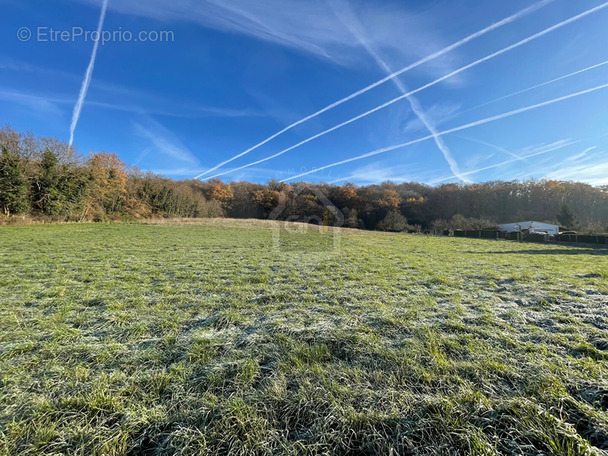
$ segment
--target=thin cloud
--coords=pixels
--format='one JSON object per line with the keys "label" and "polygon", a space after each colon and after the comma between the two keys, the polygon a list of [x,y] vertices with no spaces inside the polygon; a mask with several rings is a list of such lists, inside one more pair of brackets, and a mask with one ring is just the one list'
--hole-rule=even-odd
{"label": "thin cloud", "polygon": [[266,114],[256,110],[248,108],[239,109],[223,108],[207,106],[193,106],[194,111],[201,113],[203,115],[217,117],[226,117],[230,118],[232,117],[236,118],[241,117],[262,117],[266,116]]}
{"label": "thin cloud", "polygon": [[[87,105],[110,110],[124,112],[147,115],[158,115],[171,117],[184,118],[213,117],[221,118],[262,117],[266,115],[260,111],[256,111],[251,109],[231,109],[200,105],[184,105],[157,103],[150,107],[133,104],[118,104],[93,100],[88,100]],[[159,108],[164,105],[166,109]]]}
{"label": "thin cloud", "polygon": [[[246,150],[214,166],[207,171],[196,176],[194,178],[199,178],[214,171],[228,163],[245,155],[267,143],[277,137],[301,124],[318,116],[344,103],[361,95],[386,82],[398,76],[423,64],[438,58],[479,37],[534,12],[552,2],[554,0],[543,0],[485,28],[466,37],[407,66],[390,75],[375,82],[325,107],[320,110],[293,123]],[[604,6],[608,6],[607,2]]]}
{"label": "thin cloud", "polygon": [[[211,117],[237,118],[246,117],[266,117],[268,113],[250,108],[228,108],[183,102],[163,97],[144,91],[100,80],[96,80],[90,89],[103,92],[103,101],[96,101],[88,91],[86,105],[117,111],[141,114],[150,114],[184,118]],[[22,61],[8,60],[1,60],[0,69],[18,72],[27,72],[44,75],[52,75],[72,80],[79,80],[80,76],[44,66],[34,65]],[[58,104],[73,104],[73,99],[67,98],[63,99],[54,99]],[[120,103],[113,103],[107,100],[112,97],[120,98]],[[39,97],[49,99],[49,97]]]}
{"label": "thin cloud", "polygon": [[[112,4],[110,8],[120,13],[142,16],[161,21],[186,22],[221,31],[242,35],[304,53],[342,65],[356,66],[360,61],[360,53],[346,30],[337,27],[325,0],[302,1],[298,0],[233,0],[229,2],[219,0],[187,1],[148,0],[144,2],[137,0],[122,0]],[[375,38],[380,46],[408,59],[417,59],[443,46],[441,36],[433,31],[441,28],[436,17],[420,11],[410,12],[403,5],[360,1],[361,7],[365,9],[365,17],[368,25],[375,29]],[[90,4],[95,0],[80,0]],[[408,47],[400,46],[403,42],[409,43]]]}
{"label": "thin cloud", "polygon": [[596,147],[598,146],[591,146],[582,151],[581,153],[567,158],[566,161],[568,162],[577,161],[583,158],[585,158],[589,159],[588,153],[598,148]]}
{"label": "thin cloud", "polygon": [[149,145],[149,149],[146,155],[141,156],[141,160],[153,150],[176,160],[198,166],[198,160],[186,146],[172,133],[162,125],[150,118],[145,118],[145,125],[137,122],[133,122],[134,133],[138,136],[148,141]]}
{"label": "thin cloud", "polygon": [[[441,136],[475,127],[526,112],[579,96],[607,88],[608,84],[602,85],[543,102],[483,119],[437,133]],[[415,140],[375,150],[371,152],[323,166],[304,173],[289,177],[283,181],[293,180],[323,170],[362,159],[377,155],[432,139],[434,135],[430,135]]]}
{"label": "thin cloud", "polygon": [[36,113],[40,113],[51,114],[55,116],[62,116],[63,114],[61,109],[56,105],[65,101],[61,99],[23,93],[18,91],[8,91],[2,90],[0,93],[0,99],[18,104],[29,108]]}
{"label": "thin cloud", "polygon": [[574,154],[563,158],[557,163],[554,161],[548,161],[542,166],[548,169],[543,178],[555,180],[575,180],[588,183],[592,185],[604,185],[608,183],[608,162],[605,151],[596,146],[592,146],[586,148],[578,154]]}
{"label": "thin cloud", "polygon": [[[80,91],[78,99],[74,108],[72,120],[70,128],[70,135],[69,144],[72,145],[75,131],[86,96],[91,80],[99,44],[99,39],[94,42],[93,50],[91,56]],[[102,30],[108,5],[108,0],[103,0],[103,2],[100,16],[97,29],[97,36],[99,36]]]}
{"label": "thin cloud", "polygon": [[329,182],[331,184],[356,180],[361,184],[375,184],[388,181],[399,183],[402,182],[418,180],[420,174],[423,170],[419,169],[415,169],[410,165],[403,164],[399,165],[376,162],[355,169],[352,173],[347,176],[335,179]]}
{"label": "thin cloud", "polygon": [[[274,154],[245,165],[220,173],[205,178],[208,179],[218,177],[223,175],[268,161],[329,133],[337,130],[358,120],[368,116],[391,105],[408,97],[440,83],[441,82],[480,64],[519,47],[586,16],[608,6],[608,1],[606,3],[563,21],[507,47],[486,56],[460,68],[425,85],[392,99],[387,102],[326,130],[310,137],[288,148],[282,150]],[[315,116],[315,113],[313,115],[293,124],[280,132],[268,138],[264,141],[242,153],[217,165],[206,172],[194,177],[195,179],[211,172],[267,142],[278,136],[283,132],[304,121]],[[389,80],[393,78],[388,77],[384,80]]]}
{"label": "thin cloud", "polygon": [[512,152],[503,147],[490,143],[486,141],[475,138],[464,136],[460,136],[462,139],[488,147],[504,153],[513,157],[521,161],[526,161],[523,157]]}
{"label": "thin cloud", "polygon": [[13,60],[4,60],[0,61],[0,69],[18,72],[25,72],[37,74],[51,75],[71,79],[79,79],[80,77],[74,74],[39,65],[31,64],[26,62]]}
{"label": "thin cloud", "polygon": [[[177,168],[160,168],[148,170],[152,173],[158,175],[165,176],[180,177],[184,177],[189,175],[193,172],[193,167],[181,167]],[[202,172],[202,168],[197,170]],[[194,171],[197,171],[196,168]]]}
{"label": "thin cloud", "polygon": [[[264,112],[250,108],[234,108],[193,103],[191,100],[179,100],[172,97],[161,96],[144,90],[140,90],[118,84],[96,80],[93,89],[103,91],[103,102],[98,102],[87,101],[87,103],[106,108],[137,113],[159,114],[168,116],[189,118],[196,117],[258,117],[267,116]],[[120,101],[115,103],[107,100],[113,98]]]}

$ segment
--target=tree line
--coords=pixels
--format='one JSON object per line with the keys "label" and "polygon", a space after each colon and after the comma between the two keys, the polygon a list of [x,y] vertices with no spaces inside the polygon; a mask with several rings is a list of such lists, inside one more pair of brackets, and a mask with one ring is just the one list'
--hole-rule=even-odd
{"label": "tree line", "polygon": [[608,186],[593,186],[579,182],[546,180],[534,181],[499,181],[471,184],[448,184],[433,186],[413,182],[397,184],[389,181],[378,185],[359,186],[349,183],[338,185],[300,182],[289,184],[274,180],[267,183],[186,180],[178,181],[147,173],[126,165],[114,154],[103,152],[81,156],[70,145],[55,138],[44,138],[5,127],[0,130],[0,212],[4,218],[19,215],[69,221],[96,221],[158,217],[203,217],[268,218],[316,223],[326,219],[331,224],[339,222],[346,227],[395,231],[438,229],[487,229],[502,223],[530,220],[554,223],[583,232],[608,233]]}
{"label": "tree line", "polygon": [[41,138],[29,133],[19,133],[6,126],[0,130],[0,212],[6,217],[12,214],[26,214],[31,216],[70,221],[102,221],[110,219],[143,218],[158,216],[171,217],[213,217],[222,216],[224,212],[220,202],[207,200],[202,193],[186,182],[180,182],[143,172],[135,168],[126,166],[114,153],[91,153],[87,156],[79,155],[71,145],[54,138]]}

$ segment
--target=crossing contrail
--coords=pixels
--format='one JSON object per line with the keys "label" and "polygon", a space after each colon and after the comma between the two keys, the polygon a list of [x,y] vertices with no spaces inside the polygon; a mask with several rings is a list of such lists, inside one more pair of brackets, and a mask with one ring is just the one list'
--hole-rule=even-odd
{"label": "crossing contrail", "polygon": [[91,56],[80,91],[79,96],[74,108],[70,130],[70,137],[69,142],[70,146],[73,144],[74,134],[86,96],[90,84],[93,71],[100,39],[100,35],[102,30],[108,5],[108,0],[103,0],[103,2],[100,16],[97,29],[97,35],[98,39],[94,42],[93,50]]}
{"label": "crossing contrail", "polygon": [[[595,87],[560,97],[540,103],[486,118],[444,131],[437,133],[440,135],[445,135],[456,132],[461,131],[477,126],[492,122],[559,102],[606,88],[608,88],[608,83]],[[387,152],[422,142],[433,138],[433,134],[415,140],[375,150],[358,156],[343,160],[308,171],[282,180],[284,182],[292,180],[330,168]]]}
{"label": "crossing contrail", "polygon": [[435,80],[414,90],[410,91],[387,102],[350,119],[326,130],[301,141],[294,145],[280,151],[274,154],[239,167],[230,170],[215,174],[206,178],[209,179],[218,177],[259,164],[277,157],[309,142],[339,129],[408,97],[422,91],[456,75],[480,64],[519,47],[573,22],[597,11],[602,8],[608,6],[608,2],[605,3],[552,26],[507,47],[488,55]]}
{"label": "crossing contrail", "polygon": [[453,118],[461,116],[463,114],[497,102],[504,100],[523,93],[554,83],[591,70],[608,64],[608,60],[565,75],[560,77],[555,78],[545,82],[514,92],[475,106],[462,111],[456,114]]}
{"label": "crossing contrail", "polygon": [[[552,146],[549,148],[523,156],[519,156],[515,154],[509,153],[515,158],[491,165],[490,165],[474,170],[461,173],[466,176],[472,175],[482,171],[502,166],[508,164],[523,160],[527,160],[527,158],[544,154],[570,146],[579,143],[583,142],[583,140],[571,141],[567,141],[561,140],[557,146]],[[333,184],[339,182],[343,182],[354,177],[360,177],[357,175],[336,179],[328,183]],[[454,176],[429,181],[428,184],[431,185],[452,179]],[[504,150],[505,152],[509,151]]]}
{"label": "crossing contrail", "polygon": [[[542,150],[538,152],[528,154],[523,157],[525,159],[545,154],[550,152],[568,147],[572,145],[577,144],[582,142],[582,139],[577,141],[568,141],[564,143],[557,146]],[[468,171],[462,174],[471,175],[487,170],[495,168],[509,164],[520,160],[520,158],[516,158],[508,160],[502,162],[476,169],[477,170]],[[429,182],[430,186],[431,185],[449,180],[454,176],[438,179]]]}
{"label": "crossing contrail", "polygon": [[[465,176],[460,177],[461,173],[459,167],[448,146],[438,134],[435,126],[426,114],[423,109],[417,98],[413,96],[406,96],[406,98],[412,110],[416,116],[433,137],[434,142],[444,157],[454,175],[458,177],[461,181],[468,182]],[[344,12],[338,10],[332,2],[331,5],[336,15],[349,30],[367,52],[374,59],[381,69],[389,75],[393,73],[392,69],[374,48],[365,37],[365,33],[358,27],[358,22],[349,9],[345,10],[352,16],[350,22],[345,16]],[[396,77],[391,80],[396,88],[405,96],[408,90],[403,81]]]}
{"label": "crossing contrail", "polygon": [[539,2],[487,27],[464,38],[403,68],[367,86],[362,89],[347,96],[325,107],[320,110],[293,123],[248,149],[218,164],[206,171],[194,177],[196,179],[213,172],[224,165],[247,154],[297,126],[322,114],[346,102],[363,94],[401,74],[439,57],[489,32],[508,24],[536,11],[555,0],[543,0]]}

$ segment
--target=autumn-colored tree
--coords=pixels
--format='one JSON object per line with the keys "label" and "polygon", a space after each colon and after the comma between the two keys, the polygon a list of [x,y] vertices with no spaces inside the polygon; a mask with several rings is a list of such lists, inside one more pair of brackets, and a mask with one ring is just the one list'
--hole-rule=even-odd
{"label": "autumn-colored tree", "polygon": [[[600,187],[578,182],[550,180],[502,181],[468,184],[452,183],[434,186],[413,182],[397,184],[390,182],[359,187],[348,183],[341,186],[326,183],[314,184],[299,182],[289,185],[277,180],[270,180],[266,185],[247,182],[225,183],[218,179],[205,182],[198,180],[178,181],[126,169],[123,163],[113,154],[92,154],[85,162],[72,146],[58,139],[38,137],[28,132],[22,134],[6,126],[0,129],[0,149],[8,151],[0,170],[0,211],[13,213],[20,210],[28,211],[35,216],[42,215],[70,219],[132,216],[137,217],[164,216],[204,217],[224,215],[241,218],[267,218],[283,196],[285,207],[279,217],[300,220],[322,218],[330,203],[344,214],[345,226],[373,229],[401,219],[396,212],[407,218],[409,224],[429,228],[434,220],[436,227],[486,227],[494,224],[530,220],[554,222],[557,216],[569,226],[573,219],[578,231],[601,232],[608,228],[608,186]],[[561,211],[565,205],[570,211]]]}
{"label": "autumn-colored tree", "polygon": [[116,154],[102,152],[100,153],[91,153],[88,166],[92,180],[92,184],[87,201],[87,206],[84,213],[84,216],[92,215],[97,216],[102,216],[106,214],[114,214],[120,211],[121,207],[125,201],[127,193],[127,176],[124,163],[118,158]]}
{"label": "autumn-colored tree", "polygon": [[254,191],[253,195],[253,199],[255,203],[262,207],[267,217],[272,211],[279,203],[281,193],[277,190],[264,189]]}
{"label": "autumn-colored tree", "polygon": [[357,193],[357,188],[354,184],[346,182],[345,184],[338,189],[337,195],[339,200],[338,203],[341,207],[356,207],[360,204],[360,199]]}
{"label": "autumn-colored tree", "polygon": [[207,182],[207,186],[204,190],[205,195],[208,199],[218,201],[223,205],[228,206],[230,202],[233,197],[233,193],[232,189],[230,185],[223,182],[219,179],[212,179]]}
{"label": "autumn-colored tree", "polygon": [[378,206],[389,209],[394,209],[399,208],[401,203],[401,199],[399,195],[396,190],[392,189],[383,189],[381,198],[377,202]]}
{"label": "autumn-colored tree", "polygon": [[273,191],[277,191],[280,193],[290,194],[293,190],[291,186],[285,182],[279,181],[275,179],[270,179],[267,185],[268,189],[269,189]]}

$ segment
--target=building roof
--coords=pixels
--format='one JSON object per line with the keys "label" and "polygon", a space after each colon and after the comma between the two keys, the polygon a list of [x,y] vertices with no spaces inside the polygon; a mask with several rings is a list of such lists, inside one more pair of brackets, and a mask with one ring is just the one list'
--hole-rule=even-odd
{"label": "building roof", "polygon": [[524,221],[520,222],[515,222],[503,224],[498,225],[500,226],[513,225],[530,226],[533,225],[538,226],[542,226],[559,227],[559,225],[542,222],[532,221]]}

